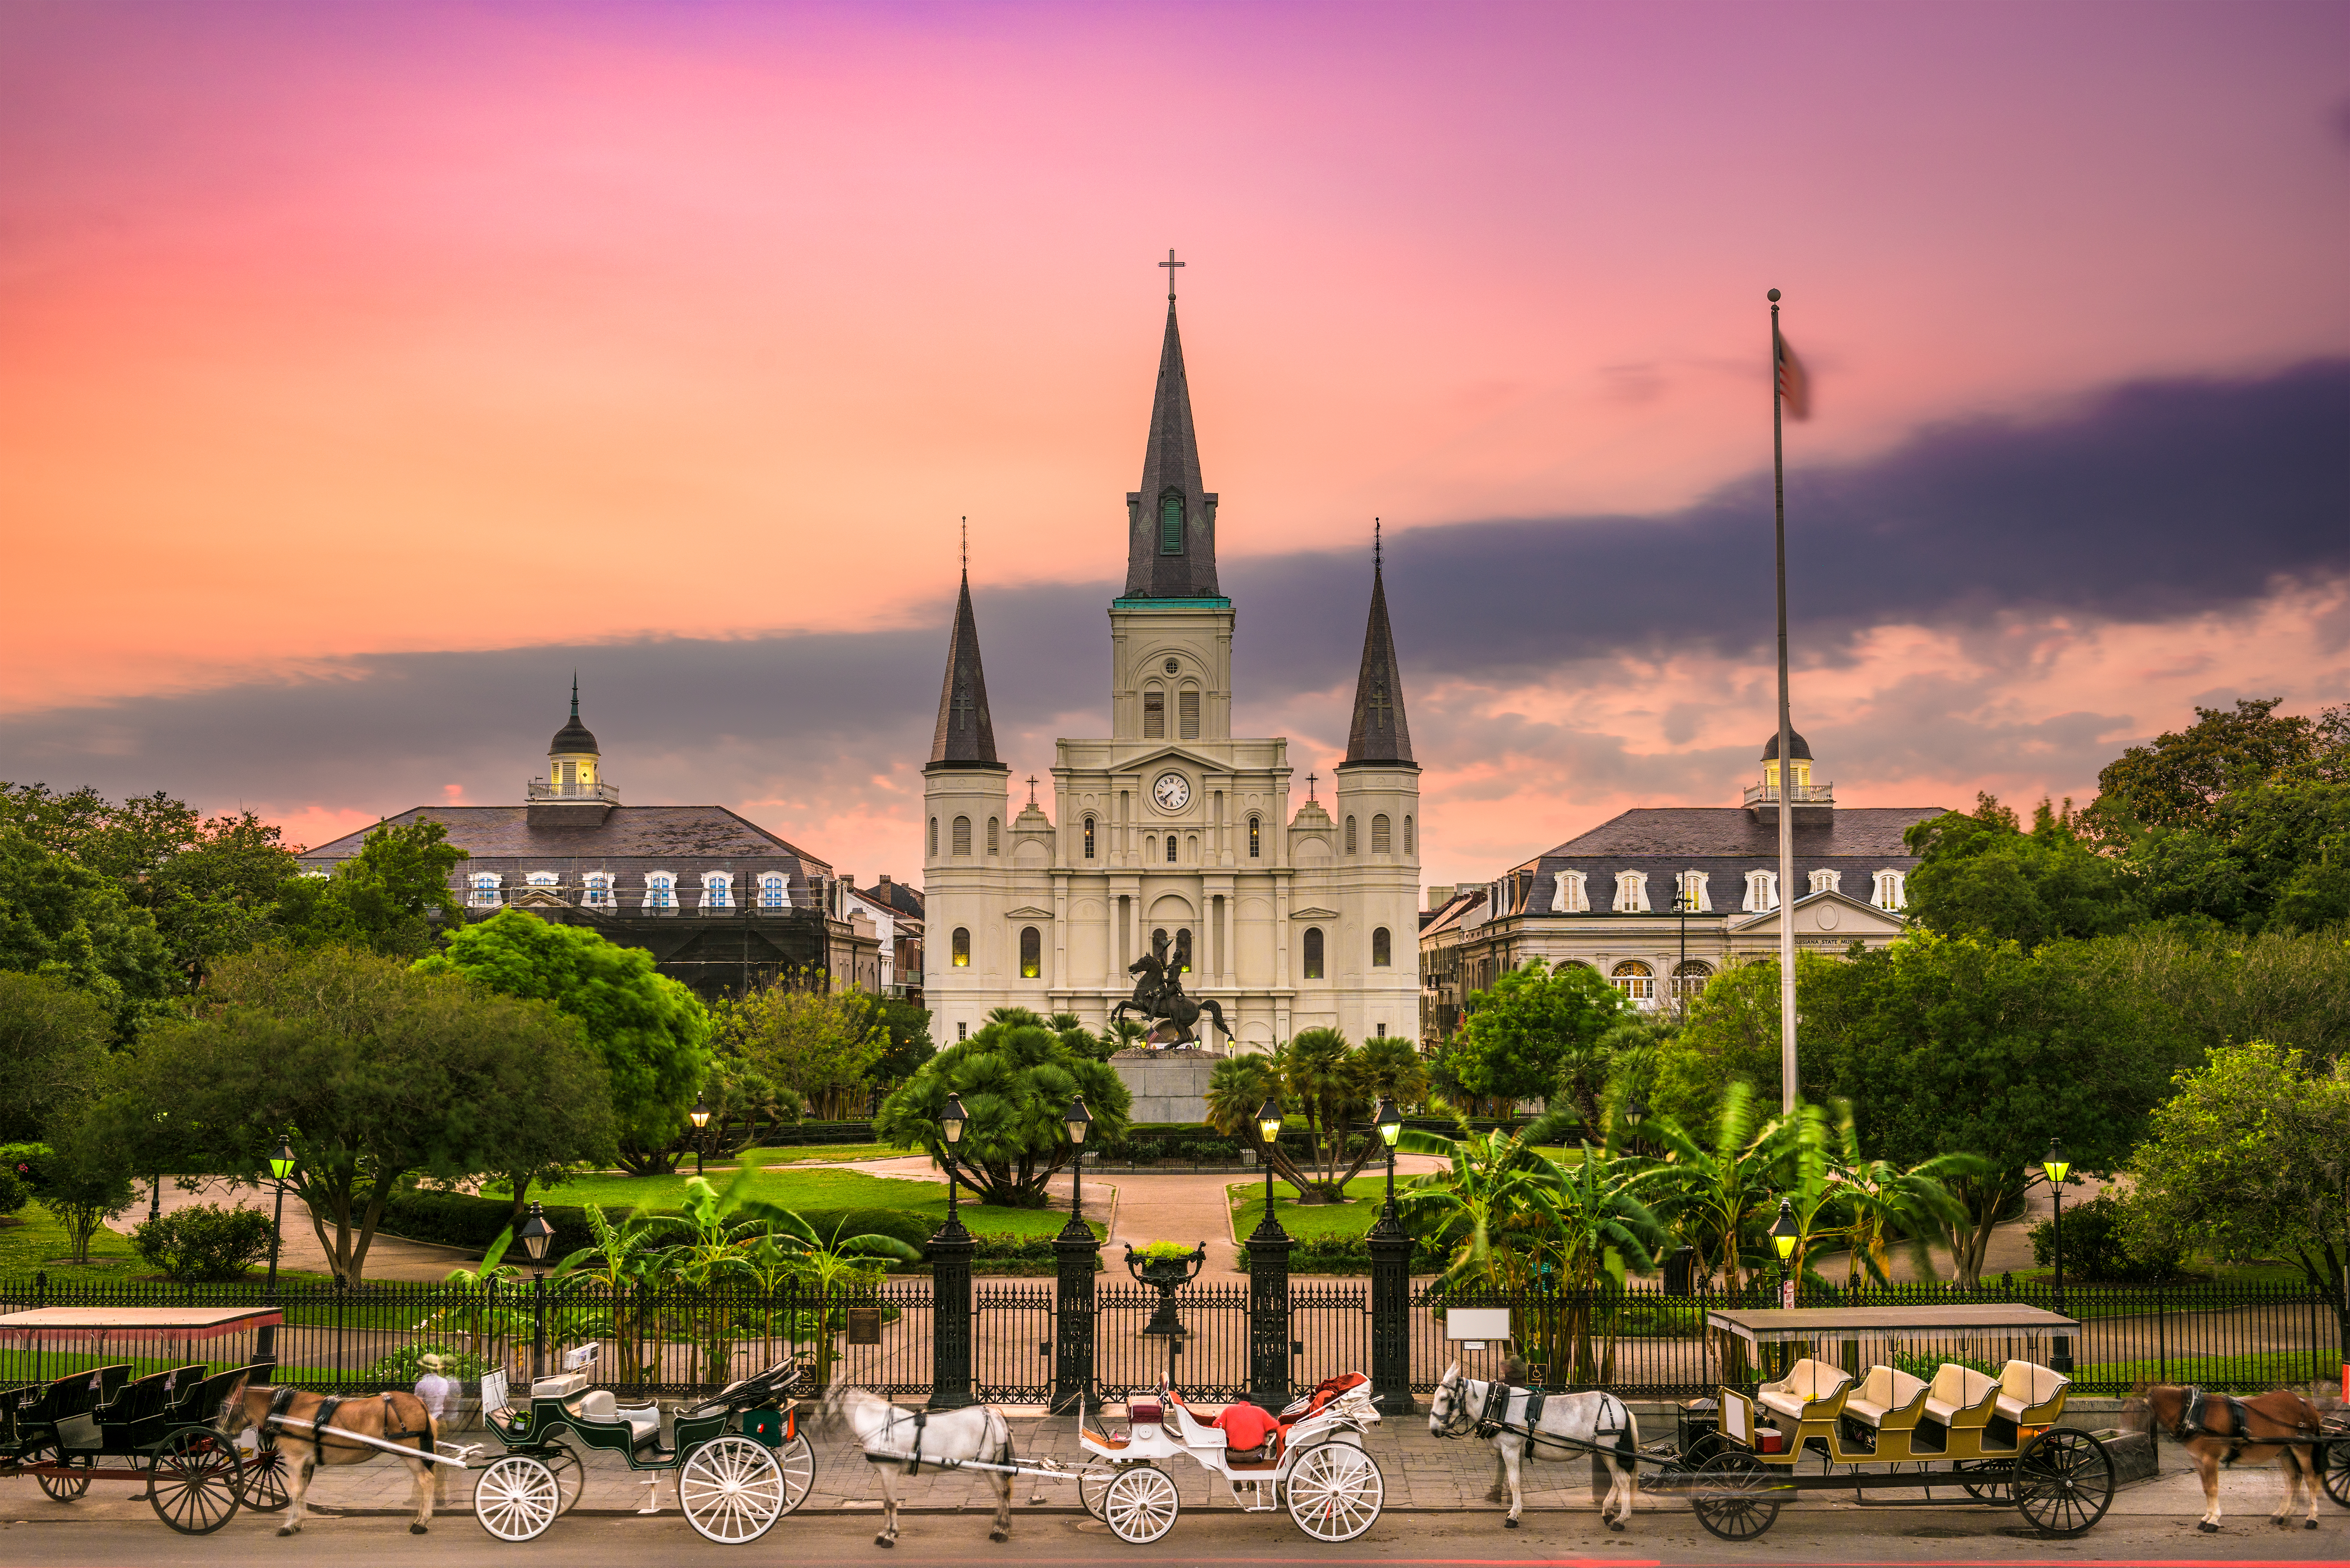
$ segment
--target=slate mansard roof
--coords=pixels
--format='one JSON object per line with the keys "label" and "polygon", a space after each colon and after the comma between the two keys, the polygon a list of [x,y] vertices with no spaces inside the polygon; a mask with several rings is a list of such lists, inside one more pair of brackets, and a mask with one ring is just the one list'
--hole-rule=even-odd
{"label": "slate mansard roof", "polygon": [[[390,826],[432,820],[445,825],[448,841],[470,855],[452,874],[453,882],[479,870],[503,873],[510,889],[530,871],[554,871],[571,883],[588,871],[613,872],[617,891],[640,888],[646,872],[673,872],[681,889],[692,888],[706,870],[747,874],[779,870],[790,877],[795,906],[809,907],[808,879],[833,875],[832,867],[722,806],[614,805],[601,826],[531,828],[525,806],[421,806],[385,820]],[[307,870],[328,871],[360,850],[371,826],[307,851],[298,860]]]}
{"label": "slate mansard roof", "polygon": [[[1608,913],[1619,871],[1645,871],[1653,911],[1669,913],[1676,876],[1684,869],[1706,872],[1712,913],[1737,912],[1742,904],[1748,870],[1777,870],[1776,820],[1737,807],[1667,807],[1631,809],[1516,868],[1505,877],[1509,913],[1549,913],[1559,871],[1584,872],[1593,914]],[[1793,836],[1794,886],[1800,897],[1814,869],[1838,870],[1842,892],[1866,899],[1869,876],[1880,868],[1908,872],[1918,860],[1903,844],[1903,831],[1913,823],[1944,815],[1941,807],[1838,807],[1827,823],[1796,825]]]}

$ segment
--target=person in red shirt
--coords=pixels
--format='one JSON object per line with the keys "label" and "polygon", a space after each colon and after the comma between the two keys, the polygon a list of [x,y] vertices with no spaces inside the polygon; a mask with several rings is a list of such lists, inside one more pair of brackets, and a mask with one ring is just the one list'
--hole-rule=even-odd
{"label": "person in red shirt", "polygon": [[1230,1404],[1211,1424],[1227,1434],[1227,1452],[1235,1453],[1259,1449],[1277,1428],[1276,1420],[1263,1408],[1243,1400]]}

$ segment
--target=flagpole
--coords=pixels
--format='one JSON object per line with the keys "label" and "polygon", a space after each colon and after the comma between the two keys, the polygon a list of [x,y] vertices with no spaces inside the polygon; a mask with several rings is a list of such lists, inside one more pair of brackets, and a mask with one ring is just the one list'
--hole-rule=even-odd
{"label": "flagpole", "polygon": [[1783,1114],[1794,1111],[1798,1086],[1796,987],[1793,874],[1793,782],[1783,471],[1783,347],[1780,333],[1780,290],[1768,290],[1772,321],[1772,379],[1773,410],[1774,509],[1776,560],[1778,712],[1778,815],[1777,835],[1780,932],[1780,966]]}

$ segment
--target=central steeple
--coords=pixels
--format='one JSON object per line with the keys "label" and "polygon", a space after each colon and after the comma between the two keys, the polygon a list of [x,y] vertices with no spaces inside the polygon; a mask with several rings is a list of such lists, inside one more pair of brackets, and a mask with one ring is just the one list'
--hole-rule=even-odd
{"label": "central steeple", "polygon": [[1173,260],[1170,253],[1169,308],[1139,489],[1128,494],[1129,564],[1124,596],[1128,598],[1212,598],[1220,597],[1214,556],[1215,494],[1204,491],[1175,306]]}

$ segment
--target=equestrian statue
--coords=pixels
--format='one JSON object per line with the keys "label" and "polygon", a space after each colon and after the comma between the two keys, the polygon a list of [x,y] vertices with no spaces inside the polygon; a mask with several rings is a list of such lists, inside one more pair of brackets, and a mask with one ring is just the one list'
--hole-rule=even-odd
{"label": "equestrian statue", "polygon": [[1130,1011],[1152,1023],[1145,1043],[1156,1049],[1199,1043],[1196,1026],[1203,1013],[1211,1018],[1218,1032],[1229,1042],[1232,1035],[1218,1002],[1211,998],[1194,999],[1183,992],[1180,976],[1191,968],[1190,931],[1178,932],[1170,962],[1168,939],[1162,931],[1152,936],[1151,951],[1129,965],[1128,974],[1139,977],[1133,996],[1112,1008],[1111,1021],[1123,1020]]}

